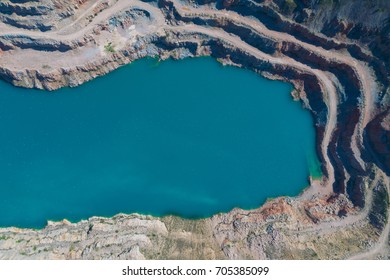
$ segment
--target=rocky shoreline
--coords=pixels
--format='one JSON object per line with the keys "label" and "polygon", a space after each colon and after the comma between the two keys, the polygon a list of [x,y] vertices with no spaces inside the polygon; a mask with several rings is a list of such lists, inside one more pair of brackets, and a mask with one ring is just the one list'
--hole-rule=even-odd
{"label": "rocky shoreline", "polygon": [[[315,121],[317,148],[324,177],[320,180],[312,180],[311,185],[297,198],[276,198],[257,209],[247,211],[238,209],[202,220],[187,220],[172,216],[160,218],[140,215],[119,215],[112,218],[93,218],[73,224],[66,221],[48,224],[43,230],[0,228],[0,259],[48,258],[85,259],[176,259],[311,259],[390,258],[389,192],[390,160],[390,119],[389,61],[386,57],[388,50],[381,43],[388,39],[383,23],[390,15],[390,6],[382,7],[380,2],[369,9],[385,9],[372,21],[361,23],[344,16],[342,21],[331,7],[305,6],[306,1],[291,1],[297,5],[292,10],[279,1],[226,0],[217,3],[170,0],[140,1],[103,0],[99,1],[62,1],[62,5],[54,5],[48,0],[39,6],[33,1],[18,2],[10,0],[0,5],[0,78],[17,86],[53,90],[63,87],[74,87],[143,57],[150,57],[182,59],[188,57],[211,56],[224,63],[252,70],[268,78],[288,81],[295,86],[294,96],[302,100],[305,107],[311,111]],[[338,7],[338,13],[358,8],[351,3],[351,7]],[[317,18],[329,21],[329,25],[316,22]]]}

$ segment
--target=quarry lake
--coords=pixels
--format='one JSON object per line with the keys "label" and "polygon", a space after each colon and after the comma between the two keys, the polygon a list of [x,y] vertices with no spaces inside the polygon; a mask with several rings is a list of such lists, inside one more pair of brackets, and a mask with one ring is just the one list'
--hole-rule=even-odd
{"label": "quarry lake", "polygon": [[209,57],[157,63],[154,59],[144,59],[76,88],[48,92],[20,89],[0,81],[0,226],[43,227],[50,220],[66,219],[76,221],[93,216],[112,216],[118,213],[140,213],[156,215],[176,214],[188,218],[205,217],[237,207],[246,209],[258,207],[268,198],[285,195],[297,195],[308,185],[308,175],[320,176],[315,149],[315,135],[313,121],[308,110],[304,110],[299,102],[294,102],[290,96],[291,84],[267,80],[252,72],[232,67],[224,67]]}

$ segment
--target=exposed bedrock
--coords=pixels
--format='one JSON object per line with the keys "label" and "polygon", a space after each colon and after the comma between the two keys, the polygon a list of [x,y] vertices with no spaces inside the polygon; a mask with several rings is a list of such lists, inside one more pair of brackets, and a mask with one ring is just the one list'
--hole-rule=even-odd
{"label": "exposed bedrock", "polygon": [[51,9],[45,6],[38,6],[18,5],[14,5],[8,2],[1,2],[0,5],[0,12],[3,14],[12,14],[30,16],[34,15],[38,15],[38,16],[46,14],[46,13]]}
{"label": "exposed bedrock", "polygon": [[[157,218],[142,216],[121,216],[117,219],[92,218],[89,222],[95,230],[104,224],[117,225],[116,230],[126,230],[126,223],[160,225],[161,229],[151,236],[145,231],[129,230],[127,237],[114,234],[108,225],[104,230],[74,237],[86,228],[87,220],[76,224],[65,222],[51,225],[40,231],[2,229],[4,236],[0,241],[0,258],[19,258],[23,256],[45,258],[307,258],[389,257],[390,251],[388,246],[389,224],[390,128],[389,55],[389,6],[378,0],[369,5],[362,1],[317,1],[305,0],[277,1],[228,0],[218,1],[140,0],[60,1],[14,1],[0,4],[0,78],[17,86],[53,90],[67,86],[74,87],[133,61],[147,56],[178,59],[208,55],[222,62],[254,71],[268,78],[291,82],[295,88],[292,93],[312,114],[316,131],[316,149],[321,162],[322,179],[310,178],[310,185],[298,198],[278,198],[255,210],[245,211],[238,209],[203,220],[191,221],[175,217]],[[26,239],[50,236],[51,242],[37,243],[40,253],[16,245],[11,241],[18,236]],[[118,240],[126,240],[129,249],[119,252]],[[362,21],[365,12],[372,13],[373,20]],[[104,242],[109,249],[97,252]],[[158,255],[159,250],[167,249],[166,254]],[[103,242],[106,233],[111,237]],[[134,239],[138,233],[141,239]]]}
{"label": "exposed bedrock", "polygon": [[[370,4],[370,1],[343,1],[339,2],[327,1],[302,1],[298,0],[290,1],[274,1],[277,5],[267,1],[237,0],[225,0],[223,6],[230,10],[235,11],[243,15],[256,17],[265,24],[268,28],[291,34],[301,41],[316,45],[326,49],[347,50],[351,55],[357,59],[366,61],[370,63],[377,76],[387,88],[389,85],[390,63],[390,49],[387,47],[390,43],[390,21],[388,11],[390,7],[390,2],[382,1],[375,1]],[[340,21],[349,26],[348,30],[338,31],[338,26],[334,26],[332,23],[339,22],[338,17],[344,18]],[[371,15],[370,20],[364,19],[364,21],[356,22],[356,15],[361,15],[363,10]],[[296,7],[289,13],[281,7],[287,2],[292,3],[296,2]],[[372,53],[370,54],[358,42],[368,45]],[[355,36],[347,36],[352,29]],[[333,30],[333,34],[327,34],[326,30]],[[383,97],[385,91],[381,91],[378,96]],[[347,6],[345,10],[336,5]],[[323,2],[328,4],[320,4]]]}

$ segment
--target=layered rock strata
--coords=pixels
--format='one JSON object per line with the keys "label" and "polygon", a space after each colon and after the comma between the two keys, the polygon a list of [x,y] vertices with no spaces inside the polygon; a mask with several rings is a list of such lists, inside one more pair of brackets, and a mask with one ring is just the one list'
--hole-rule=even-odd
{"label": "layered rock strata", "polygon": [[[256,259],[311,258],[329,259],[348,258],[390,258],[389,248],[390,130],[389,50],[386,46],[390,6],[379,1],[367,9],[377,16],[371,21],[359,20],[358,4],[335,6],[323,6],[314,1],[267,1],[233,0],[199,2],[171,0],[30,1],[8,0],[0,3],[0,78],[17,86],[53,90],[67,86],[76,86],[140,58],[150,56],[166,59],[170,57],[177,59],[209,55],[224,63],[249,69],[269,78],[291,82],[295,88],[293,94],[312,114],[315,121],[317,148],[324,176],[320,180],[312,178],[310,186],[297,198],[279,198],[268,202],[258,209],[247,211],[237,209],[205,219],[193,221],[171,216],[160,218],[138,215],[121,215],[111,218],[94,218],[74,224],[67,222],[51,223],[43,230],[8,228],[0,229],[0,258],[65,258],[69,259],[174,258],[252,258]],[[358,19],[351,17],[355,13]]]}

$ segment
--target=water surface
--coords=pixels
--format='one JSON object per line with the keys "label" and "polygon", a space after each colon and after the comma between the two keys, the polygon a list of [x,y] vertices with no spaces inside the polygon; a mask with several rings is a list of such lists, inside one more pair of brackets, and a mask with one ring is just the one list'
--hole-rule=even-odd
{"label": "water surface", "polygon": [[292,87],[286,83],[266,80],[251,72],[233,67],[223,67],[209,57],[159,63],[153,60],[141,60],[77,88],[60,90],[53,93],[15,88],[1,81],[0,86],[0,226],[43,227],[47,220],[67,219],[75,221],[95,215],[111,216],[121,212],[130,213],[135,212],[159,215],[174,213],[184,217],[204,217],[236,207],[251,208],[257,207],[270,197],[298,194],[307,184],[312,162],[317,162],[314,150],[314,128],[309,112],[301,108],[300,103],[292,101],[290,94]]}

